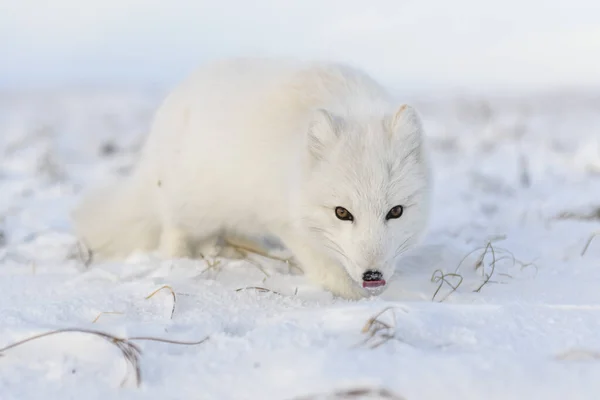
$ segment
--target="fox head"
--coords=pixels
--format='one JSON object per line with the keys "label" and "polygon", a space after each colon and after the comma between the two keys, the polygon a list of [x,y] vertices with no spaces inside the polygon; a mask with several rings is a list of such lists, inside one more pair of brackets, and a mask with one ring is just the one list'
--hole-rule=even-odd
{"label": "fox head", "polygon": [[396,109],[374,115],[343,116],[324,109],[316,110],[307,134],[306,149],[306,165],[302,182],[300,215],[301,227],[315,245],[341,265],[356,284],[365,288],[383,289],[393,274],[399,257],[417,243],[425,232],[429,211],[430,177],[423,141],[424,134],[420,117],[412,107],[403,105]]}

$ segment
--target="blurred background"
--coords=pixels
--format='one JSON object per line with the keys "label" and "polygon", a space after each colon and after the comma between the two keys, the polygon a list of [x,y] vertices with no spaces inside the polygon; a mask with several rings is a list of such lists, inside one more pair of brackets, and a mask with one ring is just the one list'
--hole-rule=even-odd
{"label": "blurred background", "polygon": [[415,0],[337,1],[311,0],[291,1],[269,0],[236,1],[176,0],[0,0],[0,88],[123,85],[171,85],[180,80],[201,62],[224,56],[251,55],[285,55],[303,58],[329,58],[351,62],[366,69],[388,84],[403,90],[529,90],[563,88],[587,88],[600,85],[600,2],[592,0],[506,0],[499,2],[472,0]]}

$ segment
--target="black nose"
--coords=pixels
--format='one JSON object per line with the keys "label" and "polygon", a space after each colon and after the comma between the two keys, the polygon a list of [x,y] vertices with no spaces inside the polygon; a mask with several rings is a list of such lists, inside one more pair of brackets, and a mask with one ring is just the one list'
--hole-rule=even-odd
{"label": "black nose", "polygon": [[382,273],[378,271],[374,270],[367,270],[363,275],[363,281],[368,281],[366,282],[373,281],[377,281],[382,280]]}

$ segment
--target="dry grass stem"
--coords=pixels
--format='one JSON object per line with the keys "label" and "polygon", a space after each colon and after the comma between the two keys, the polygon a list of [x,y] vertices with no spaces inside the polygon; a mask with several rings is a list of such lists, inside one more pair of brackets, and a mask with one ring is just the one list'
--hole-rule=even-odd
{"label": "dry grass stem", "polygon": [[172,287],[168,285],[164,285],[150,294],[144,299],[149,299],[155,295],[157,293],[162,290],[169,290],[172,296],[173,300],[173,304],[171,312],[170,319],[172,319],[175,311],[177,300],[175,292]]}
{"label": "dry grass stem", "polygon": [[591,221],[600,220],[600,205],[592,208],[589,212],[585,213],[581,212],[576,212],[566,211],[559,214],[555,219],[563,220],[567,219],[583,221]]}
{"label": "dry grass stem", "polygon": [[225,240],[225,243],[229,246],[240,252],[246,256],[250,253],[259,255],[259,256],[288,264],[292,263],[292,258],[284,258],[273,255],[256,247],[250,247],[235,243]]}
{"label": "dry grass stem", "polygon": [[[494,239],[490,239],[484,246],[475,249],[465,255],[456,268],[455,270],[456,274],[468,257],[477,252],[481,251],[474,265],[475,270],[481,269],[483,280],[481,284],[473,291],[479,293],[486,284],[495,283],[504,283],[492,280],[492,278],[496,271],[497,262],[509,260],[512,264],[512,266],[519,264],[522,270],[525,268],[532,266],[537,270],[537,266],[533,262],[527,263],[517,260],[513,253],[506,249],[498,247],[493,245]],[[491,261],[486,266],[486,258],[491,256]],[[501,274],[505,276],[510,276],[507,274]]]}
{"label": "dry grass stem", "polygon": [[[496,257],[496,252],[493,246],[489,240],[481,256],[477,259],[475,269],[482,268],[482,275],[484,279],[480,286],[473,292],[479,293],[484,286],[489,282],[494,273],[497,260]],[[490,264],[490,274],[486,273],[485,268],[484,260],[488,250],[491,252],[492,257],[492,261]]]}
{"label": "dry grass stem", "polygon": [[260,263],[247,257],[246,260],[248,262],[254,266],[259,270],[265,275],[265,280],[270,277],[270,274],[264,270],[264,269]]}
{"label": "dry grass stem", "polygon": [[591,234],[586,243],[581,253],[582,258],[586,253],[589,247],[596,236],[600,235],[600,230],[599,232],[595,232]]}
{"label": "dry grass stem", "polygon": [[303,396],[294,398],[294,400],[350,400],[359,399],[365,396],[373,397],[376,396],[380,399],[391,400],[405,400],[405,398],[396,394],[385,388],[352,388],[354,389],[339,390],[326,394]]}
{"label": "dry grass stem", "polygon": [[[134,370],[135,384],[139,387],[142,381],[140,364],[141,350],[136,344],[131,342],[132,340],[147,341],[152,341],[182,345],[197,345],[205,342],[210,337],[207,337],[199,341],[190,342],[151,337],[138,337],[122,338],[100,331],[88,329],[74,328],[66,328],[47,332],[35,335],[6,346],[0,349],[0,357],[6,351],[25,344],[29,342],[50,336],[65,333],[81,333],[93,335],[101,338],[118,348],[121,352],[126,362]],[[123,387],[128,380],[129,375],[128,373],[121,383]]]}
{"label": "dry grass stem", "polygon": [[201,276],[208,271],[212,269],[213,269],[218,273],[219,271],[217,267],[220,265],[221,261],[222,260],[216,259],[213,262],[205,258],[204,259],[205,263],[206,261],[207,266],[205,269],[200,272],[199,276]]}
{"label": "dry grass stem", "polygon": [[96,323],[100,318],[103,315],[109,314],[112,315],[124,315],[124,313],[120,312],[113,311],[109,311],[107,312],[100,312],[92,322],[92,323]]}
{"label": "dry grass stem", "polygon": [[395,336],[396,322],[396,316],[394,312],[391,313],[392,317],[392,322],[391,324],[381,320],[382,316],[389,311],[398,308],[393,306],[385,308],[370,318],[363,327],[361,331],[362,333],[367,335],[366,339],[356,346],[360,346],[369,344],[369,348],[373,349],[378,347],[392,339],[401,340]]}
{"label": "dry grass stem", "polygon": [[279,292],[275,291],[266,288],[253,286],[255,287],[245,287],[236,289],[236,292],[239,292],[249,290],[256,290],[256,291],[265,293],[268,292],[273,293],[282,296],[284,295]]}
{"label": "dry grass stem", "polygon": [[249,254],[255,254],[265,258],[270,259],[276,261],[285,263],[291,271],[291,269],[296,269],[303,273],[303,270],[294,262],[292,257],[286,258],[276,256],[269,253],[256,247],[252,247],[246,246],[240,244],[225,240],[225,243],[229,246],[233,248],[245,257],[246,257],[246,260],[255,266],[268,277],[270,276],[262,267],[258,262],[249,258]]}
{"label": "dry grass stem", "polygon": [[[438,269],[432,274],[431,281],[435,283],[439,283],[432,297],[432,301],[434,301],[439,292],[442,288],[444,284],[446,284],[451,287],[451,291],[438,301],[442,302],[446,299],[453,293],[454,293],[463,282],[463,278],[460,274],[456,273],[445,273],[441,270]],[[454,283],[447,278],[459,279],[457,283]]]}
{"label": "dry grass stem", "polygon": [[[135,381],[138,387],[141,383],[141,371],[139,361],[141,353],[141,349],[135,344],[130,342],[126,339],[119,338],[115,336],[99,331],[75,328],[67,328],[43,333],[24,339],[0,349],[0,354],[1,354],[8,350],[32,341],[49,336],[63,333],[74,332],[94,335],[102,338],[117,347],[121,352],[125,360],[131,367],[134,371]],[[127,382],[129,375],[127,374],[121,383],[121,387]]]}
{"label": "dry grass stem", "polygon": [[193,345],[198,345],[203,343],[209,340],[209,336],[197,341],[180,341],[168,339],[151,337],[138,336],[140,337],[131,337],[127,340],[150,341],[165,343],[169,344],[186,345],[190,346]]}
{"label": "dry grass stem", "polygon": [[576,349],[570,349],[565,351],[558,354],[554,357],[556,360],[563,361],[583,361],[590,360],[595,361],[600,360],[600,351],[587,349],[580,349],[574,348]]}
{"label": "dry grass stem", "polygon": [[89,267],[92,264],[93,260],[93,253],[91,249],[87,246],[80,240],[81,241],[77,241],[77,247],[79,259],[85,267]]}
{"label": "dry grass stem", "polygon": [[[463,277],[459,272],[461,268],[468,258],[475,253],[480,252],[475,261],[473,267],[476,271],[480,269],[483,280],[473,292],[479,293],[485,285],[493,283],[503,284],[507,282],[492,280],[493,276],[513,277],[507,273],[497,273],[496,266],[500,261],[507,261],[511,263],[513,267],[518,264],[522,270],[528,267],[534,267],[537,273],[537,266],[533,262],[525,263],[516,259],[513,253],[506,249],[495,246],[494,242],[506,239],[505,235],[489,238],[484,246],[478,247],[466,254],[460,261],[453,272],[447,273],[440,269],[434,271],[431,277],[431,281],[438,284],[436,289],[432,296],[432,301],[435,301],[445,284],[452,289],[442,298],[438,302],[442,302],[458,289],[463,282]],[[487,258],[492,258],[489,262],[485,262]]]}

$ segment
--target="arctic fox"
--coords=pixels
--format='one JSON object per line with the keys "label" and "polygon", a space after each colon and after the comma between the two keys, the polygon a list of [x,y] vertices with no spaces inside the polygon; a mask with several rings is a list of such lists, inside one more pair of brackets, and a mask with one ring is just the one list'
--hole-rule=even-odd
{"label": "arctic fox", "polygon": [[429,213],[430,178],[421,119],[411,106],[395,103],[385,89],[367,74],[347,65],[324,62],[301,62],[273,59],[232,59],[206,64],[168,95],[158,110],[134,171],[119,182],[89,195],[73,213],[75,232],[93,253],[96,260],[122,258],[136,250],[157,251],[165,257],[178,258],[218,254],[224,237],[249,238],[268,235],[276,236],[293,255],[296,262],[310,280],[342,298],[356,299],[382,292],[392,275],[399,256],[417,243],[425,232]]}

